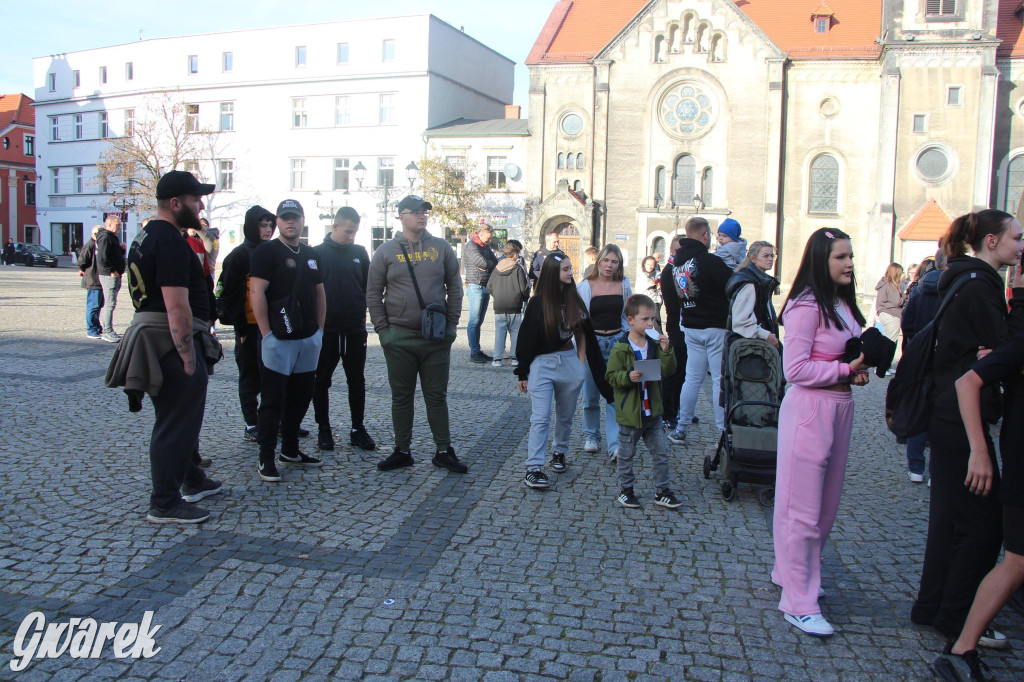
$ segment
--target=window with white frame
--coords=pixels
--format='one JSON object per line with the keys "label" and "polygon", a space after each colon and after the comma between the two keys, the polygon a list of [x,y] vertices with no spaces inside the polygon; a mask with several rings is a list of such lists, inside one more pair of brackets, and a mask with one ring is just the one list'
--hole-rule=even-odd
{"label": "window with white frame", "polygon": [[306,108],[306,98],[297,98],[293,100],[293,127],[297,128],[302,127],[307,127],[308,123],[308,116]]}
{"label": "window with white frame", "polygon": [[460,186],[464,184],[465,179],[465,175],[468,165],[466,156],[461,154],[449,155],[445,157],[445,164],[453,170],[454,179]]}
{"label": "window with white frame", "polygon": [[349,61],[349,43],[337,43],[337,64],[347,64]]}
{"label": "window with white frame", "polygon": [[60,194],[60,168],[52,168],[51,173],[52,185],[51,184],[52,194]]}
{"label": "window with white frame", "polygon": [[198,73],[199,65],[199,60],[198,55],[189,55],[187,61],[187,67],[189,75],[194,75]]}
{"label": "window with white frame", "polygon": [[104,111],[98,113],[98,134],[100,139],[105,139],[109,137],[108,113]]}
{"label": "window with white frame", "polygon": [[392,94],[383,94],[379,96],[379,123],[382,125],[394,124],[394,98]]}
{"label": "window with white frame", "polygon": [[946,17],[951,17],[957,14],[957,4],[956,0],[926,0],[925,5],[925,13],[927,18]]}
{"label": "window with white frame", "polygon": [[219,161],[219,181],[217,191],[226,191],[233,190],[234,178],[234,160],[223,159]]}
{"label": "window with white frame", "polygon": [[234,102],[222,102],[220,105],[220,131],[234,131]]}
{"label": "window with white frame", "polygon": [[74,135],[74,139],[79,140],[83,139],[83,114],[76,114],[73,118],[74,125],[73,130]]}
{"label": "window with white frame", "polygon": [[125,81],[133,81],[134,75],[133,62],[125,62]]}
{"label": "window with white frame", "polygon": [[927,114],[915,114],[913,117],[913,126],[912,128],[914,133],[923,133],[927,132]]}
{"label": "window with white frame", "polygon": [[186,130],[189,132],[197,132],[199,129],[199,104],[186,104]]}
{"label": "window with white frame", "polygon": [[24,156],[34,156],[34,135],[24,135]]}
{"label": "window with white frame", "polygon": [[47,76],[47,84],[49,92],[56,92],[56,73],[49,73]]}
{"label": "window with white frame", "polygon": [[826,213],[833,214],[838,213],[839,179],[839,165],[837,159],[829,154],[820,154],[812,160],[809,171],[808,204],[808,211],[812,213]]}
{"label": "window with white frame", "polygon": [[963,97],[963,90],[962,86],[948,86],[947,88],[946,105],[950,107],[959,107],[963,106],[962,95]]}
{"label": "window with white frame", "polygon": [[347,158],[335,158],[334,162],[333,189],[345,191],[349,190],[349,176],[350,160]]}
{"label": "window with white frame", "polygon": [[222,52],[222,72],[229,72],[233,71],[233,52]]}
{"label": "window with white frame", "polygon": [[306,183],[306,159],[291,159],[291,190],[301,190],[305,189]]}
{"label": "window with white frame", "polygon": [[393,186],[394,182],[394,175],[395,157],[378,157],[377,185],[382,186]]}
{"label": "window with white frame", "polygon": [[306,46],[295,46],[295,67],[302,67],[306,66],[307,62],[307,50]]}
{"label": "window with white frame", "polygon": [[1024,188],[1024,155],[1018,155],[1011,160],[1007,167],[1004,210],[1012,215],[1016,215]]}
{"label": "window with white frame", "polygon": [[84,189],[83,176],[83,167],[74,167],[73,171],[74,187],[74,193],[78,194],[82,194]]}
{"label": "window with white frame", "polygon": [[335,101],[335,126],[346,126],[351,124],[350,96],[336,96]]}
{"label": "window with white frame", "polygon": [[391,39],[385,39],[382,43],[382,60],[386,62],[395,60],[395,40]]}
{"label": "window with white frame", "polygon": [[657,166],[655,173],[655,194],[654,198],[655,206],[661,206],[665,199],[666,185],[666,172],[664,166]]}
{"label": "window with white frame", "polygon": [[50,117],[51,141],[60,141],[59,128],[59,117],[55,116]]}
{"label": "window with white frame", "polygon": [[77,88],[81,86],[81,76],[79,70],[73,70],[72,75],[73,87]]}
{"label": "window with white frame", "polygon": [[134,109],[126,109],[124,112],[124,135],[129,137],[134,135]]}
{"label": "window with white frame", "polygon": [[107,66],[99,66],[99,81],[102,85],[107,83]]}
{"label": "window with white frame", "polygon": [[505,156],[490,156],[487,158],[488,178],[488,187],[494,189],[501,189],[505,188],[507,183],[504,169],[507,159]]}
{"label": "window with white frame", "polygon": [[694,157],[690,155],[682,155],[677,159],[674,167],[673,188],[673,205],[678,206],[686,206],[691,205],[695,194],[696,166]]}

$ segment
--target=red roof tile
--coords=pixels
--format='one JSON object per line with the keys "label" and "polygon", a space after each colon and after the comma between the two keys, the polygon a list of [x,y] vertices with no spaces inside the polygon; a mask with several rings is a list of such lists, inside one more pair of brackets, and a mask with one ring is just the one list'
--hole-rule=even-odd
{"label": "red roof tile", "polygon": [[579,62],[585,62],[592,59],[648,4],[648,0],[558,0],[527,59],[525,64]]}
{"label": "red roof tile", "polygon": [[[753,20],[769,38],[793,60],[825,59],[876,58],[880,51],[877,41],[881,32],[882,1],[878,0],[831,0],[826,4],[820,0],[736,0],[737,7]],[[830,29],[824,33],[816,33],[812,15],[824,13],[831,16]]]}
{"label": "red roof tile", "polygon": [[948,229],[952,220],[937,203],[934,199],[930,199],[897,233],[897,237],[906,241],[926,241],[937,242]]}
{"label": "red roof tile", "polygon": [[1019,17],[1024,15],[1018,15],[1024,5],[1021,0],[1000,0],[998,8],[996,37],[1002,41],[997,51],[998,56],[1024,56],[1024,24]]}
{"label": "red roof tile", "polygon": [[27,96],[22,94],[11,94],[9,95],[0,95],[0,129],[5,128],[12,123],[16,122],[25,124],[34,127],[35,118],[34,113],[33,100]]}

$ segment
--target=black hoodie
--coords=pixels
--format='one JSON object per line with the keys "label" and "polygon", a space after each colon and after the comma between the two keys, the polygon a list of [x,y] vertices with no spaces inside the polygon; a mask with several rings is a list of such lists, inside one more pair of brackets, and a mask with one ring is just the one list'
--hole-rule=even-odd
{"label": "black hoodie", "polygon": [[333,241],[329,232],[322,243],[314,247],[318,254],[327,305],[325,332],[347,334],[366,331],[366,289],[369,265],[369,257],[365,248],[357,244],[344,245]]}
{"label": "black hoodie", "polygon": [[219,320],[224,324],[229,324],[237,328],[243,328],[249,324],[256,324],[249,300],[249,278],[251,254],[260,244],[259,224],[265,217],[275,221],[275,214],[258,205],[254,205],[246,211],[243,229],[244,241],[225,258],[218,282],[218,294],[223,312]]}
{"label": "black hoodie", "polygon": [[674,256],[671,282],[673,282],[679,295],[682,327],[694,329],[726,329],[729,312],[729,301],[725,294],[726,285],[733,274],[732,269],[720,258],[710,253],[703,242],[688,237],[680,240],[680,247]]}
{"label": "black hoodie", "polygon": [[[1024,328],[1024,289],[1014,289],[1012,308],[1008,318],[1003,280],[989,264],[977,258],[965,256],[950,259],[948,269],[939,276],[938,293],[942,298],[955,280],[965,273],[974,273],[976,278],[964,285],[944,313],[940,323],[933,363],[935,382],[934,416],[953,423],[962,423],[954,383],[976,362],[979,347],[993,349],[1003,344],[1011,334]],[[990,424],[998,421],[1001,411],[998,385],[982,389],[981,403],[983,419]]]}

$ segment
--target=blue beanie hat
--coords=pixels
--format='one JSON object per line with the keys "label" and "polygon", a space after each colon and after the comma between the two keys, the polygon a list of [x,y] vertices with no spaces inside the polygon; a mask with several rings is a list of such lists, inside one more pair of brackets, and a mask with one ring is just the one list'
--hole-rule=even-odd
{"label": "blue beanie hat", "polygon": [[741,225],[735,220],[727,217],[720,225],[717,232],[725,235],[734,241],[738,241],[741,234]]}

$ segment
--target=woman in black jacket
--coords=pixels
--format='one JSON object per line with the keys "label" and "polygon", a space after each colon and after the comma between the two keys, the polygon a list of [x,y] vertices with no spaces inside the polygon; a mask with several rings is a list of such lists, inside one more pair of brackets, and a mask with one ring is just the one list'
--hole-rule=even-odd
{"label": "woman in black jacket", "polygon": [[[1003,282],[997,269],[1018,264],[1023,246],[1021,225],[1009,214],[996,210],[986,210],[957,217],[939,243],[949,259],[948,269],[939,279],[939,293],[942,297],[961,276],[970,278],[947,308],[940,323],[933,363],[934,382],[934,405],[928,433],[932,447],[930,504],[928,534],[919,593],[911,612],[912,622],[933,626],[949,638],[960,633],[979,584],[995,564],[1002,541],[1001,508],[995,497],[979,497],[965,487],[971,450],[959,409],[954,383],[975,363],[980,348],[992,349],[1004,343],[1015,328],[1024,328],[1024,289],[1015,289],[1008,318]],[[982,417],[990,424],[1000,419],[999,387],[991,386],[982,393]],[[981,641],[981,646],[1006,646],[1005,637],[991,630]],[[1016,277],[1012,277],[1011,286],[1017,287]],[[969,246],[974,256],[965,255]]]}

